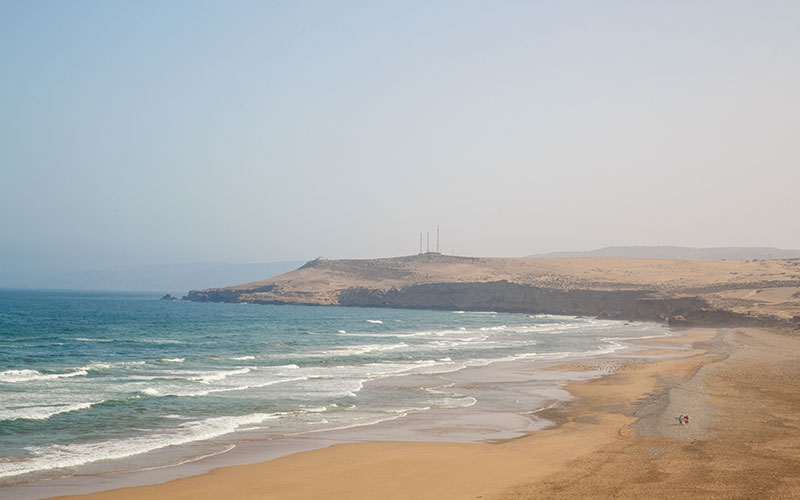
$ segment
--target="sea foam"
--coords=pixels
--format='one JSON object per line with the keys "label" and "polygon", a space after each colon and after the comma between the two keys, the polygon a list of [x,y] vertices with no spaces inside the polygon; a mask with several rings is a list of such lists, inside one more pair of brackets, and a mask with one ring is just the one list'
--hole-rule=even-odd
{"label": "sea foam", "polygon": [[180,445],[196,441],[210,439],[231,433],[241,428],[260,424],[278,417],[273,413],[255,413],[250,415],[215,417],[184,423],[177,427],[167,431],[150,432],[146,434],[129,438],[113,439],[97,442],[26,448],[33,457],[26,461],[7,463],[0,470],[0,477],[17,476],[45,469],[69,469],[82,465],[103,460],[124,458],[149,452],[170,446]]}
{"label": "sea foam", "polygon": [[45,406],[13,407],[0,409],[0,420],[17,420],[21,419],[38,420],[45,420],[55,415],[82,410],[90,408],[96,404],[102,403],[103,401],[55,405]]}
{"label": "sea foam", "polygon": [[13,369],[0,372],[0,382],[12,383],[16,383],[34,381],[42,381],[63,378],[68,378],[87,375],[89,373],[86,370],[82,369],[66,373],[58,373],[48,374],[42,373],[37,370],[24,369],[20,370]]}

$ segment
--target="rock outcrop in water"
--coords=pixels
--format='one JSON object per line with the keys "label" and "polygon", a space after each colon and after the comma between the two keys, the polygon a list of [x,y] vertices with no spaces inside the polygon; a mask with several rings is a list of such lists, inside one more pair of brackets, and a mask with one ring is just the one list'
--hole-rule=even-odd
{"label": "rock outcrop in water", "polygon": [[223,288],[190,291],[186,299],[196,301],[323,305],[470,310],[598,316],[604,318],[663,321],[679,325],[752,325],[800,327],[800,259],[763,262],[594,258],[558,259],[499,259],[458,257],[424,253],[417,256],[366,260],[313,260],[296,270],[271,279]]}

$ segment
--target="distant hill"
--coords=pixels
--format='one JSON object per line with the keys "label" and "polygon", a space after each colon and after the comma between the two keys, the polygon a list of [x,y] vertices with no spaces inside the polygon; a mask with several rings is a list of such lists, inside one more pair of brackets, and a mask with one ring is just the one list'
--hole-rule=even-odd
{"label": "distant hill", "polygon": [[700,248],[665,246],[614,246],[590,251],[558,252],[530,255],[529,258],[561,258],[594,257],[640,258],[657,259],[691,259],[714,260],[767,260],[800,258],[800,250],[781,249],[769,247],[724,247]]}
{"label": "distant hill", "polygon": [[276,276],[296,269],[303,265],[306,261],[284,261],[276,262],[245,264],[201,263],[128,267],[114,267],[106,269],[63,273],[34,277],[2,285],[12,288],[34,288],[57,289],[149,291],[170,292],[180,296],[192,289],[217,287],[233,283],[246,282]]}
{"label": "distant hill", "polygon": [[668,321],[675,324],[718,325],[767,325],[800,327],[800,260],[712,260],[609,258],[473,258],[427,253],[420,255],[380,259],[337,260],[317,259],[292,272],[273,278],[221,288],[189,291],[186,299],[201,302],[241,302],[267,304],[289,304],[411,308],[584,315],[621,319]]}

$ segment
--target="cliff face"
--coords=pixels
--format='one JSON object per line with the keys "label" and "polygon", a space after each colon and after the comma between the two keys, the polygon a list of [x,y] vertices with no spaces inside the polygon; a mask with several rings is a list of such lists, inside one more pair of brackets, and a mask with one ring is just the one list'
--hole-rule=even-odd
{"label": "cliff face", "polygon": [[647,319],[658,318],[664,320],[679,313],[687,314],[693,308],[708,307],[704,301],[692,297],[671,299],[652,298],[652,291],[638,291],[552,290],[501,281],[485,283],[448,283],[416,285],[400,289],[392,289],[385,292],[363,288],[344,290],[340,295],[341,305],[408,308],[425,308],[455,310],[492,310],[502,312],[515,312],[598,316],[606,318],[635,319]]}
{"label": "cliff face", "polygon": [[464,310],[586,315],[620,319],[666,321],[673,324],[728,325],[800,326],[800,261],[747,262],[743,261],[668,261],[637,259],[478,259],[425,254],[420,256],[367,260],[314,260],[297,270],[268,280],[218,289],[192,290],[185,299],[196,301],[326,305]]}

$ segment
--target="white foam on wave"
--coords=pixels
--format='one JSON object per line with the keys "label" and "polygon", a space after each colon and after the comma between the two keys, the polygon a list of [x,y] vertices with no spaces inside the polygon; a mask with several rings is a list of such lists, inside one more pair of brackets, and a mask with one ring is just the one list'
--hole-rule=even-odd
{"label": "white foam on wave", "polygon": [[327,356],[329,355],[340,356],[361,355],[376,352],[382,352],[391,351],[408,347],[408,344],[401,342],[402,343],[388,344],[370,344],[364,345],[343,347],[328,351],[324,351],[323,354]]}
{"label": "white foam on wave", "polygon": [[606,347],[600,347],[591,354],[607,354],[615,352],[619,350],[626,349],[630,347],[622,343],[608,338],[600,339],[600,340],[610,345]]}
{"label": "white foam on wave", "polygon": [[452,395],[456,393],[449,391],[442,391],[442,389],[447,389],[451,388],[455,386],[455,382],[450,382],[450,383],[428,388],[419,387],[427,392],[433,394],[437,394]]}
{"label": "white foam on wave", "polygon": [[78,370],[105,370],[111,368],[112,364],[107,363],[103,362],[96,362],[96,361],[82,367]]}
{"label": "white foam on wave", "polygon": [[408,334],[410,337],[439,337],[458,336],[466,333],[473,334],[480,332],[490,331],[485,328],[469,329],[462,327],[455,329],[427,330],[418,331]]}
{"label": "white foam on wave", "polygon": [[674,336],[672,332],[665,328],[662,332],[658,334],[641,336],[631,337],[609,337],[601,338],[600,340],[605,342],[612,341],[623,341],[636,340],[658,338],[669,337]]}
{"label": "white foam on wave", "polygon": [[411,413],[429,410],[431,409],[428,405],[421,407],[416,407],[397,409],[392,409],[378,412],[378,414],[366,415],[347,424],[338,426],[318,429],[313,430],[286,434],[288,435],[311,434],[321,432],[343,430],[373,425],[402,418]]}
{"label": "white foam on wave", "polygon": [[338,332],[338,336],[361,337],[388,338],[397,337],[410,337],[414,334],[406,333],[399,333],[401,332],[393,333],[349,333],[343,330]]}
{"label": "white foam on wave", "polygon": [[[179,380],[193,382],[197,382],[207,385],[225,380],[229,377],[250,373],[255,367],[244,367],[228,370],[214,370],[210,371],[188,370],[175,370],[161,369],[156,372],[149,372],[142,374],[135,372],[115,380],[131,381],[144,380]],[[184,361],[176,361],[181,358],[170,360],[160,360],[164,362],[179,364]]]}
{"label": "white foam on wave", "polygon": [[[407,343],[402,342],[391,344],[368,344],[349,346],[335,346],[330,350],[317,351],[301,354],[305,358],[316,358],[339,357],[356,356],[374,353],[390,351],[410,347]],[[273,358],[281,358],[287,356],[284,354],[272,355]],[[292,354],[292,358],[298,355]]]}
{"label": "white foam on wave", "polygon": [[4,408],[0,409],[0,421],[5,420],[9,421],[22,419],[35,420],[45,420],[57,414],[65,413],[87,409],[96,404],[102,403],[104,401],[97,401],[93,402],[87,402],[71,404],[45,405],[40,406],[14,407]]}
{"label": "white foam on wave", "polygon": [[240,391],[251,389],[261,388],[284,383],[307,380],[308,377],[303,376],[301,377],[293,377],[252,383],[241,385],[212,388],[201,390],[182,390],[171,387],[161,387],[160,390],[156,388],[150,387],[145,388],[140,391],[143,394],[154,397],[165,397],[169,396],[182,397],[199,397],[206,396],[211,394]]}
{"label": "white foam on wave", "polygon": [[403,376],[418,374],[430,374],[445,373],[463,369],[465,365],[448,361],[434,360],[424,360],[401,362],[377,362],[345,366],[312,366],[299,369],[297,375],[304,375],[307,379],[291,389],[299,394],[312,395],[314,399],[340,396],[353,397],[362,390],[365,382],[388,377]]}
{"label": "white foam on wave", "polygon": [[[75,392],[75,387],[93,389],[108,380],[125,382],[124,392],[156,397],[172,396],[191,397],[277,385],[276,390],[253,391],[253,398],[264,394],[304,398],[308,406],[296,413],[319,413],[332,398],[356,397],[366,381],[386,377],[447,372],[481,364],[530,358],[555,359],[571,356],[587,357],[624,348],[621,342],[629,338],[612,337],[618,332],[608,330],[613,327],[634,335],[640,331],[638,324],[629,331],[618,322],[589,321],[581,318],[579,325],[565,325],[554,322],[544,323],[523,319],[527,324],[519,325],[504,316],[493,323],[507,322],[508,326],[483,326],[490,322],[473,318],[475,325],[457,326],[462,318],[452,318],[450,329],[440,329],[443,325],[430,326],[430,331],[414,331],[414,327],[379,328],[367,326],[361,330],[391,330],[383,333],[349,333],[339,329],[339,341],[346,336],[363,337],[395,337],[394,343],[376,344],[382,340],[359,339],[348,343],[368,342],[366,345],[324,345],[291,347],[291,352],[272,356],[258,356],[259,361],[272,357],[271,362],[287,362],[308,357],[334,358],[299,362],[303,367],[293,364],[277,366],[240,366],[261,364],[256,362],[242,363],[223,362],[223,366],[209,365],[193,370],[194,366],[168,366],[158,363],[156,354],[149,359],[147,368],[124,370],[107,373],[102,370],[126,364],[145,365],[145,361],[117,362],[113,363],[93,362],[81,368],[60,368],[64,373],[53,373],[39,366],[42,371],[24,370],[0,372],[0,382],[4,376],[44,380],[85,375],[82,371],[98,370],[86,378],[40,385],[46,390],[54,386]],[[518,347],[535,345],[536,333],[582,335],[581,329],[587,333],[578,344],[565,343],[562,352],[542,353],[516,353]],[[53,400],[51,396],[37,408],[28,401],[11,409],[44,415],[47,411],[54,414],[85,409],[96,403],[85,400],[96,395],[83,395],[73,404]],[[438,394],[431,403],[435,407],[455,407],[475,404],[472,399],[459,394]],[[381,354],[396,349],[419,362],[366,363],[372,361],[395,359],[401,357]],[[323,415],[335,423],[351,420],[350,411]],[[224,353],[219,359],[254,360],[256,356],[223,357],[233,353]],[[349,408],[360,400],[341,399],[340,404]],[[364,355],[370,356],[352,361],[337,356]],[[128,383],[134,379],[161,379],[154,382]],[[161,358],[162,362],[181,362],[185,358]],[[538,337],[543,349],[548,349],[547,337]],[[150,339],[155,343],[181,343],[177,341]],[[203,361],[201,357],[192,356],[192,363]],[[381,320],[369,320],[370,323],[383,324]],[[96,342],[108,341],[104,339],[85,339]],[[659,332],[651,328],[646,334]],[[168,434],[163,429],[153,431]],[[483,357],[491,359],[463,359]]]}
{"label": "white foam on wave", "polygon": [[19,370],[13,369],[0,372],[0,382],[13,383],[50,380],[62,378],[68,378],[80,376],[84,376],[88,374],[87,370],[81,369],[72,372],[64,373],[45,374],[35,370],[25,369]]}
{"label": "white foam on wave", "polygon": [[438,408],[451,409],[462,408],[466,408],[477,404],[477,399],[471,396],[465,397],[446,397],[439,400],[434,403]]}
{"label": "white foam on wave", "polygon": [[72,339],[76,341],[87,342],[101,342],[105,343],[109,342],[113,342],[113,340],[111,339],[88,338],[83,337],[80,337]]}
{"label": "white foam on wave", "polygon": [[230,376],[249,373],[251,370],[250,366],[245,368],[223,371],[204,372],[196,376],[189,377],[189,380],[194,380],[204,384],[209,384],[213,382],[222,380]]}
{"label": "white foam on wave", "polygon": [[464,364],[451,362],[452,360],[447,361],[439,360],[417,360],[419,361],[404,363],[371,363],[364,366],[372,368],[372,372],[368,373],[370,379],[378,378],[415,375],[424,374],[429,375],[447,373],[460,370],[466,367]]}
{"label": "white foam on wave", "polygon": [[389,338],[403,338],[426,337],[436,337],[462,334],[466,331],[470,331],[463,327],[457,329],[425,330],[407,332],[388,332],[382,333],[374,332],[352,333],[340,332],[341,336],[362,337]]}
{"label": "white foam on wave", "polygon": [[292,387],[293,391],[304,394],[315,401],[319,399],[328,400],[332,398],[346,397],[355,398],[357,393],[361,391],[369,377],[365,376],[354,378],[345,378],[335,373],[328,375],[321,372],[316,374],[308,373],[304,380]]}
{"label": "white foam on wave", "polygon": [[[646,337],[608,337],[596,339],[605,343],[605,346],[601,345],[593,349],[584,351],[567,351],[545,352],[525,352],[492,359],[472,359],[465,363],[469,366],[485,366],[493,363],[500,362],[517,361],[525,359],[532,359],[553,360],[562,359],[570,357],[583,358],[598,356],[612,353],[620,350],[630,348],[623,341],[637,339]],[[660,337],[663,335],[656,335],[653,337]]]}
{"label": "white foam on wave", "polygon": [[163,358],[159,361],[165,362],[174,363],[183,363],[185,360],[185,358]]}
{"label": "white foam on wave", "polygon": [[373,320],[369,319],[365,321],[372,324],[383,324],[383,321],[381,320]]}
{"label": "white foam on wave", "polygon": [[116,363],[116,365],[121,366],[137,366],[144,365],[148,362],[144,361],[129,361],[127,362],[122,362]]}
{"label": "white foam on wave", "polygon": [[[479,344],[485,346],[492,344],[496,344],[496,342],[488,341],[488,336],[476,336],[478,337],[455,338],[450,338],[438,340],[432,340],[428,342],[428,346],[439,348],[456,348],[466,346],[473,344]],[[534,341],[530,341],[527,345],[533,345]]]}
{"label": "white foam on wave", "polygon": [[298,411],[309,413],[320,413],[325,412],[330,410],[328,409],[334,408],[338,406],[339,405],[333,404],[330,408],[327,406],[315,407],[307,408],[303,408]]}
{"label": "white foam on wave", "polygon": [[138,455],[171,446],[181,445],[193,442],[211,439],[234,432],[242,428],[257,426],[277,417],[274,413],[256,413],[251,415],[216,417],[183,423],[177,427],[167,431],[151,432],[144,435],[127,438],[114,439],[98,442],[25,448],[33,457],[26,460],[12,463],[5,463],[0,472],[0,477],[10,477],[50,469],[73,469],[79,466],[103,460],[113,460]]}

